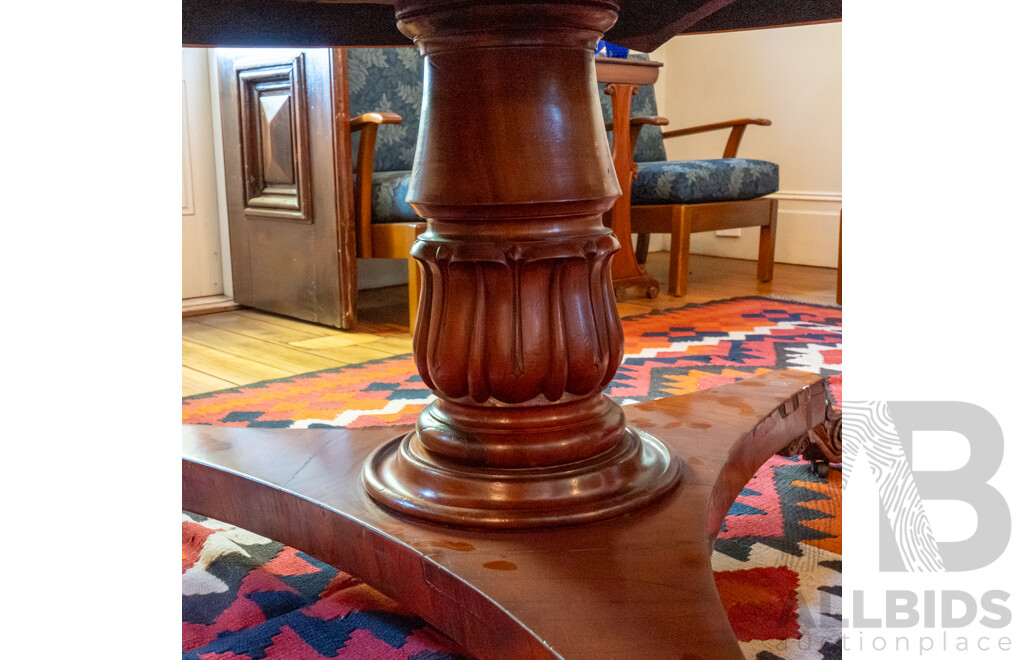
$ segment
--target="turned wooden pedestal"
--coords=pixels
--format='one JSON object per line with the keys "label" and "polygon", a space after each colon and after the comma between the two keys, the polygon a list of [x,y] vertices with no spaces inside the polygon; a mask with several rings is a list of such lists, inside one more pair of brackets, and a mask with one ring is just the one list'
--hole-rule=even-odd
{"label": "turned wooden pedestal", "polygon": [[415,430],[374,452],[361,475],[365,488],[378,503],[398,513],[442,524],[509,530],[582,523],[615,516],[649,505],[679,484],[680,464],[658,439],[627,425],[621,408],[602,394],[622,360],[623,340],[611,279],[613,256],[620,245],[602,219],[620,193],[600,110],[593,52],[600,37],[616,20],[615,6],[592,0],[522,6],[498,2],[475,2],[469,12],[462,4],[411,0],[396,4],[398,27],[415,41],[425,59],[424,102],[408,200],[428,224],[411,251],[423,269],[422,290],[414,337],[415,361],[425,384],[440,398],[421,414]]}

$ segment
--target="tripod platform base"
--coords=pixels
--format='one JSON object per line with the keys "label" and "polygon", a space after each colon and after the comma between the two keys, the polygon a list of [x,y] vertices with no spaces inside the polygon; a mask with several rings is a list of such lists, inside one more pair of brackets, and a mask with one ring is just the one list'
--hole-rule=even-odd
{"label": "tripod platform base", "polygon": [[710,561],[712,544],[732,503],[758,466],[823,422],[828,404],[824,381],[811,374],[781,370],[705,391],[624,406],[628,425],[659,439],[677,459],[682,473],[681,484],[647,507],[599,522],[547,529],[485,531],[413,521],[390,513],[368,496],[360,479],[364,463],[377,447],[410,431],[406,428],[281,430],[200,426],[183,426],[183,509],[234,524],[297,548],[358,578],[411,609],[477,657],[521,660],[537,658],[743,658],[717,593]]}

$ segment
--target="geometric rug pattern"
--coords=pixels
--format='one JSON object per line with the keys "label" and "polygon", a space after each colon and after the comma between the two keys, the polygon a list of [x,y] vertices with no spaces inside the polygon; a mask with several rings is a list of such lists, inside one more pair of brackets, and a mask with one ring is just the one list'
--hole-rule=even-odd
{"label": "geometric rug pattern", "polygon": [[[833,402],[841,405],[841,312],[839,308],[758,297],[748,297],[686,306],[623,318],[625,358],[605,394],[622,404],[697,391],[776,369],[794,368],[828,377]],[[415,369],[411,355],[403,355],[183,398],[183,423],[278,428],[359,427],[414,423],[419,412],[434,399]]]}
{"label": "geometric rug pattern", "polygon": [[[257,660],[334,658],[440,660],[469,657],[450,640],[396,603],[352,577],[299,551],[228,524],[183,511],[182,570],[183,660]],[[823,480],[798,458],[773,457],[758,470],[732,506],[715,541],[712,563],[720,596],[745,655],[756,660],[841,658],[841,474],[835,469]],[[625,359],[605,393],[623,404],[714,387],[773,369],[794,368],[826,376],[830,395],[837,407],[842,401],[841,308],[758,297],[746,297],[687,306],[624,318]],[[183,399],[183,423],[268,427],[375,426],[414,423],[417,413],[433,399],[417,375],[410,356],[397,356]]]}

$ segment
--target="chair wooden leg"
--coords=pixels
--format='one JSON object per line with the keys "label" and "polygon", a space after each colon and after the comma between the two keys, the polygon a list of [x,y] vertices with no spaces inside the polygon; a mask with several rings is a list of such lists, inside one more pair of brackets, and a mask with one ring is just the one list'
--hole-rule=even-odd
{"label": "chair wooden leg", "polygon": [[777,220],[778,200],[772,199],[770,207],[770,224],[761,226],[760,233],[758,268],[758,279],[763,282],[768,282],[772,280],[773,276]]}
{"label": "chair wooden leg", "polygon": [[645,265],[648,254],[650,241],[650,233],[639,233],[637,236],[637,242],[635,251],[637,262]]}
{"label": "chair wooden leg", "polygon": [[421,282],[420,268],[415,259],[409,255],[417,239],[426,229],[426,223],[383,223],[372,225],[372,236],[373,258],[381,258],[394,259],[405,258],[408,262],[408,293],[410,334],[414,331],[418,311]]}
{"label": "chair wooden leg", "polygon": [[691,218],[685,206],[677,206],[673,208],[670,256],[669,281],[669,293],[676,297],[685,295],[688,284],[688,275],[690,252]]}

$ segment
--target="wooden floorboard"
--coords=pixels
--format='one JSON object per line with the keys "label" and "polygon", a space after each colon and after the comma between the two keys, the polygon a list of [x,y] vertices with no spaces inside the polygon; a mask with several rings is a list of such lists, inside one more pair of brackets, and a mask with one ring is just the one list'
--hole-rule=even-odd
{"label": "wooden floorboard", "polygon": [[262,355],[238,355],[211,348],[195,343],[183,338],[182,347],[183,366],[187,366],[195,370],[231,383],[237,385],[284,377],[292,374],[288,371],[267,365],[262,362]]}
{"label": "wooden floorboard", "polygon": [[243,309],[237,311],[213,314],[199,317],[191,317],[193,322],[219,328],[246,336],[282,344],[331,335],[331,328],[309,324],[307,328],[296,325],[289,326],[281,322],[287,319],[253,310]]}
{"label": "wooden floorboard", "polygon": [[284,345],[278,342],[252,337],[239,333],[199,323],[184,321],[182,330],[188,341],[244,358],[258,355],[258,361],[266,365],[289,371],[307,372],[339,366],[352,362],[333,358],[308,351],[299,350],[291,345]]}
{"label": "wooden floorboard", "polygon": [[182,396],[190,396],[215,391],[232,388],[236,385],[231,382],[215,377],[187,366],[183,365],[182,372]]}
{"label": "wooden floorboard", "polygon": [[[182,396],[188,396],[343,365],[408,353],[412,350],[407,318],[406,286],[397,286],[359,292],[359,322],[353,331],[345,332],[324,326],[246,308],[186,318],[182,322]],[[776,264],[772,283],[760,283],[756,277],[757,262],[692,255],[688,294],[678,298],[663,293],[653,300],[639,297],[620,301],[617,307],[622,317],[694,303],[743,296],[767,296],[828,305],[836,304],[836,269]],[[661,282],[663,292],[667,290],[668,252],[651,253],[647,271]]]}

